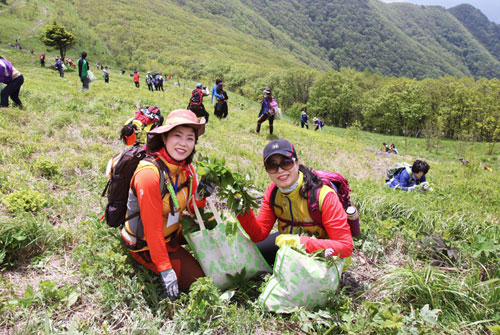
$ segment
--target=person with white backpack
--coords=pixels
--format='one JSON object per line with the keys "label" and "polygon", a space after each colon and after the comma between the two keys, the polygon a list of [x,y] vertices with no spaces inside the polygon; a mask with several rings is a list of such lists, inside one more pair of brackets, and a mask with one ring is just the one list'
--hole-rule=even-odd
{"label": "person with white backpack", "polygon": [[279,111],[278,105],[276,101],[272,95],[271,89],[268,88],[263,91],[264,95],[262,102],[261,109],[258,118],[256,132],[260,133],[261,126],[264,121],[269,120],[269,130],[270,134],[273,134],[273,123],[276,115]]}

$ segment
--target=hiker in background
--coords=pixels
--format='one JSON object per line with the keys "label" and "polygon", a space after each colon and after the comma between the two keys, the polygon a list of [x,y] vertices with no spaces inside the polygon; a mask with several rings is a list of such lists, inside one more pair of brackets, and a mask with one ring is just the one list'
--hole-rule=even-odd
{"label": "hiker in background", "polygon": [[301,128],[304,128],[304,126],[308,129],[309,129],[308,124],[308,117],[307,113],[303,110],[302,110],[300,118],[301,126]]}
{"label": "hiker in background", "polygon": [[45,67],[45,55],[43,52],[40,57],[40,63],[41,67]]}
{"label": "hiker in background", "polygon": [[192,94],[190,100],[188,104],[188,109],[195,113],[197,117],[204,117],[206,121],[206,123],[208,123],[209,115],[205,108],[204,104],[203,103],[203,97],[208,95],[204,90],[203,92],[203,87],[201,83],[198,83],[195,89],[193,89]]}
{"label": "hiker in background", "polygon": [[153,84],[153,79],[150,72],[147,72],[147,74],[145,78],[146,83],[148,86],[148,90],[153,91],[154,91]]}
{"label": "hiker in background", "polygon": [[156,91],[160,89],[159,88],[158,86],[159,86],[157,77],[157,73],[153,73],[152,76],[152,81],[154,88]]}
{"label": "hiker in background", "polygon": [[12,65],[8,60],[0,56],[0,82],[7,85],[2,89],[1,93],[0,108],[4,108],[8,107],[9,103],[9,96],[17,106],[21,108],[23,107],[21,100],[19,98],[20,89],[24,82],[24,78],[22,74],[16,69]]}
{"label": "hiker in background", "polygon": [[[127,205],[128,211],[127,216],[140,211],[140,215],[126,221],[121,233],[122,240],[135,260],[160,276],[161,283],[169,299],[176,300],[180,295],[179,289],[184,292],[188,291],[192,283],[205,274],[193,256],[180,245],[183,241],[180,224],[183,211],[187,209],[192,214],[194,206],[205,207],[205,199],[214,189],[202,182],[198,183],[194,167],[191,163],[195,152],[196,143],[205,130],[204,120],[199,121],[193,112],[186,110],[175,110],[168,115],[164,125],[149,132],[149,139],[146,148],[149,156],[140,162],[133,176]],[[160,176],[164,176],[170,184],[166,191],[162,189]]]}
{"label": "hiker in background", "polygon": [[64,72],[63,63],[58,55],[55,60],[55,69],[59,71],[60,77],[64,77]]}
{"label": "hiker in background", "polygon": [[163,83],[164,81],[163,76],[162,78],[161,74],[157,74],[157,80],[158,86],[158,90],[164,91]]}
{"label": "hiker in background", "polygon": [[139,88],[140,86],[139,82],[140,76],[137,70],[135,70],[133,76],[133,80],[136,88]]}
{"label": "hiker in background", "polygon": [[[267,120],[269,121],[269,131],[271,135],[273,132],[273,123],[275,118],[276,112],[277,104],[273,96],[270,88],[268,88],[263,91],[264,96],[262,102],[260,111],[258,117],[256,132],[260,134],[261,124]],[[273,107],[272,104],[276,104],[276,107]]]}
{"label": "hiker in background", "polygon": [[123,76],[126,72],[126,70],[122,69],[121,72],[121,73]]}
{"label": "hiker in background", "polygon": [[430,168],[429,164],[424,161],[420,160],[415,160],[412,166],[406,163],[398,164],[393,168],[388,171],[388,178],[385,183],[391,188],[406,191],[413,191],[422,190],[424,191],[431,190],[426,180],[426,175]]}
{"label": "hiker in background", "polygon": [[159,108],[155,106],[148,106],[150,107],[139,108],[134,117],[126,121],[120,132],[120,138],[127,146],[138,145],[143,145],[146,140],[146,133],[162,125],[164,119]]}
{"label": "hiker in background", "polygon": [[109,76],[110,72],[108,68],[108,66],[105,66],[103,70],[103,76],[105,83],[109,83]]}
{"label": "hiker in background", "polygon": [[324,122],[319,118],[318,117],[314,117],[313,120],[313,125],[315,126],[314,130],[317,131],[319,128],[319,132],[320,130],[321,132],[324,125]]}
{"label": "hiker in background", "polygon": [[[264,167],[272,183],[267,187],[257,218],[252,210],[236,217],[241,225],[258,247],[267,262],[272,266],[278,249],[282,245],[297,246],[301,244],[305,246],[305,250],[309,253],[322,249],[332,249],[332,254],[343,258],[351,256],[353,246],[351,230],[347,220],[347,215],[336,193],[329,186],[324,186],[322,180],[304,165],[300,164],[294,147],[288,140],[278,139],[267,144],[263,152]],[[308,192],[320,188],[319,195],[319,200],[322,221],[321,225],[314,224],[308,209]],[[272,229],[278,219],[278,232],[270,234]],[[274,199],[271,199],[274,187],[277,186]],[[300,223],[310,223],[301,225]]]}
{"label": "hiker in background", "polygon": [[[216,102],[217,104],[217,99],[222,99],[223,97],[223,96],[217,93],[217,86],[222,83],[222,79],[221,78],[217,78],[214,85],[213,84],[212,91],[212,96],[211,101],[212,99],[212,104],[215,108]],[[214,97],[216,98],[214,103]],[[173,79],[173,76],[172,77]]]}
{"label": "hiker in background", "polygon": [[88,74],[89,68],[89,64],[86,58],[87,57],[87,53],[86,52],[82,52],[81,57],[77,62],[78,66],[79,76],[82,83],[82,91],[84,90],[88,90],[90,81]]}
{"label": "hiker in background", "polygon": [[214,109],[214,114],[220,119],[226,118],[228,114],[228,106],[227,104],[228,96],[226,92],[223,88],[224,88],[224,84],[220,82],[217,86],[216,91],[217,96],[221,96],[222,98],[217,97],[217,102]]}
{"label": "hiker in background", "polygon": [[383,143],[383,148],[382,146],[381,150],[388,153],[390,150],[389,146],[384,142]]}
{"label": "hiker in background", "polygon": [[389,148],[390,152],[397,155],[398,154],[398,150],[393,143],[389,146]]}

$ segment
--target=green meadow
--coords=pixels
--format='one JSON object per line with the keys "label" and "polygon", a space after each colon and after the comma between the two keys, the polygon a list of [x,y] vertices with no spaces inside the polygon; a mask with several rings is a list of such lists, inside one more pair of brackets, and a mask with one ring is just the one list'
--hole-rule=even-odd
{"label": "green meadow", "polygon": [[[0,51],[26,78],[20,94],[25,109],[12,108],[0,109],[0,334],[401,334],[500,334],[500,144],[493,148],[487,143],[440,140],[428,145],[426,139],[401,137],[326,126],[321,132],[299,128],[297,120],[286,115],[275,123],[275,132],[271,137],[265,122],[259,135],[254,133],[260,104],[229,91],[229,117],[222,121],[214,117],[208,100],[204,102],[211,116],[204,135],[199,140],[196,157],[213,154],[225,160],[232,171],[247,175],[261,194],[270,182],[262,166],[262,149],[270,139],[286,138],[296,145],[301,162],[316,169],[338,171],[349,180],[353,200],[361,215],[362,235],[356,239],[352,262],[338,291],[332,294],[326,307],[313,310],[298,309],[290,314],[263,313],[255,302],[266,278],[262,277],[242,283],[230,292],[220,292],[205,278],[200,280],[174,304],[167,302],[157,276],[135,263],[121,244],[118,230],[108,227],[100,219],[106,202],[101,193],[107,181],[105,170],[108,158],[125,147],[118,138],[122,124],[135,113],[137,104],[159,106],[163,114],[186,106],[194,83],[183,80],[176,86],[173,81],[165,81],[165,92],[149,92],[142,77],[140,89],[135,88],[131,77],[112,70],[109,84],[104,83],[100,71],[93,70],[98,80],[91,83],[89,92],[82,92],[77,72],[68,69],[63,79],[51,68],[40,68],[38,56],[3,46]],[[410,193],[389,190],[384,184],[386,170],[399,161],[413,162],[416,158],[425,160],[432,166],[427,176],[434,192]],[[382,142],[396,144],[400,156],[381,153]],[[459,157],[470,162],[466,165],[460,163]]]}

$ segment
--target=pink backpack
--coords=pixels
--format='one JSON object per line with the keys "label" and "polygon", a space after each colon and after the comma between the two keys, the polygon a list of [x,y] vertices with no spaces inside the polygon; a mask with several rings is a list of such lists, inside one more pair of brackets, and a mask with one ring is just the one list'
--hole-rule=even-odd
{"label": "pink backpack", "polygon": [[279,111],[278,103],[276,101],[273,96],[271,103],[270,101],[269,105],[269,109],[268,113],[271,115],[276,115]]}

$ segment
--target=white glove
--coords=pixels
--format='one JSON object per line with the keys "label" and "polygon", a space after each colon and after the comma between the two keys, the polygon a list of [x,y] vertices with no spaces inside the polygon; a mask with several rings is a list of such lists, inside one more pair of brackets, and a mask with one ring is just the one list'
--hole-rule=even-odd
{"label": "white glove", "polygon": [[177,277],[175,271],[172,269],[168,269],[170,270],[161,271],[160,274],[161,281],[164,288],[170,300],[173,301],[178,299],[180,295],[179,292]]}

